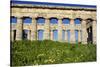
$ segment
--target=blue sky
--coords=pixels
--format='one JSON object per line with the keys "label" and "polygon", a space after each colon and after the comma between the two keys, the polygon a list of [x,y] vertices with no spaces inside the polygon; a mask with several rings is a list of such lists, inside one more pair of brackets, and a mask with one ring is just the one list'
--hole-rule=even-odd
{"label": "blue sky", "polygon": [[[33,5],[36,5],[39,4],[39,5],[50,5],[50,6],[73,6],[74,8],[76,5],[77,7],[90,7],[90,8],[96,8],[96,6],[94,4],[90,5],[90,4],[81,4],[81,3],[74,3],[74,2],[69,3],[70,1],[64,2],[63,0],[62,2],[59,2],[59,0],[57,2],[52,2],[52,1],[46,0],[45,2],[44,0],[40,1],[39,0],[12,0],[14,4],[15,3],[15,4],[33,4]],[[20,3],[19,1],[21,1]],[[55,0],[56,1],[56,0]],[[74,0],[73,0],[74,1]],[[17,1],[17,2],[16,2]],[[81,1],[82,2],[82,1]],[[64,2],[64,3],[63,2]],[[87,2],[86,3],[87,3]]]}
{"label": "blue sky", "polygon": [[58,3],[64,3],[77,4],[81,4],[92,5],[96,5],[97,3],[97,1],[95,0],[11,0],[14,1],[34,1],[41,2],[45,2]]}
{"label": "blue sky", "polygon": [[44,30],[38,30],[38,40],[43,40],[43,38]]}

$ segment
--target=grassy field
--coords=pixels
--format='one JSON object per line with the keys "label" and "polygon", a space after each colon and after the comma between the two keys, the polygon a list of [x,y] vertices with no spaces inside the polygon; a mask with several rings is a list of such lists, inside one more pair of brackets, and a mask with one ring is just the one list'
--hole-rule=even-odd
{"label": "grassy field", "polygon": [[57,42],[47,40],[41,41],[29,41],[25,40],[27,41],[15,41],[11,43],[11,66],[18,66],[31,65],[35,65],[50,64],[57,64],[66,63],[81,62],[89,62],[96,61],[96,46],[92,44],[85,45],[79,44],[72,44]]}

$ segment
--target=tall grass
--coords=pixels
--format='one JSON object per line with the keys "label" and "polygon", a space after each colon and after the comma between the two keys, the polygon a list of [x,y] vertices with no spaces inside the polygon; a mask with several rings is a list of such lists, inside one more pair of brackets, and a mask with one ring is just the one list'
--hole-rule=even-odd
{"label": "tall grass", "polygon": [[52,41],[48,40],[40,41],[29,41],[25,40],[27,41],[15,41],[11,43],[11,66],[19,66],[30,65],[34,65],[49,64],[53,64],[66,63],[81,62],[85,62],[96,61],[96,45],[90,44],[92,45],[88,44],[90,45],[86,45],[78,44],[76,47],[76,44],[72,44],[57,42]]}

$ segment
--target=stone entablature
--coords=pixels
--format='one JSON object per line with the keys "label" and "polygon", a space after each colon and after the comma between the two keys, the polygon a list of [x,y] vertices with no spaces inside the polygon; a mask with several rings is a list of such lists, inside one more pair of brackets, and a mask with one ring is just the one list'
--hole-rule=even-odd
{"label": "stone entablature", "polygon": [[[64,18],[70,18],[75,19],[76,18],[80,18],[84,19],[91,18],[95,20],[96,20],[96,11],[92,11],[78,10],[62,10],[58,9],[60,10],[56,9],[41,9],[43,8],[38,9],[34,8],[36,9],[32,8],[33,9],[29,8],[23,8],[13,7],[15,8],[11,9],[12,12],[12,16],[21,17],[27,16],[25,17],[29,16],[27,17],[36,17],[34,18],[39,17],[45,17],[43,18],[50,17],[48,18],[54,17],[61,18],[59,17]],[[27,14],[27,12],[28,12],[28,13]],[[49,13],[48,14],[48,12],[49,12]]]}
{"label": "stone entablature", "polygon": [[[55,6],[41,6],[37,5],[37,6],[25,4],[12,4],[11,7],[11,16],[17,17],[17,23],[12,23],[11,26],[11,31],[16,30],[16,38],[15,40],[22,40],[22,35],[23,31],[21,31],[25,29],[29,30],[28,35],[28,39],[31,40],[38,40],[37,31],[41,29],[45,30],[44,31],[44,35],[43,33],[44,37],[42,38],[45,39],[53,40],[53,35],[52,30],[58,30],[58,41],[62,41],[62,30],[70,30],[71,35],[70,40],[71,43],[75,43],[75,35],[74,31],[77,30],[78,30],[78,42],[83,42],[81,43],[85,44],[89,41],[86,40],[89,39],[89,31],[87,34],[87,29],[90,29],[91,26],[93,31],[92,37],[93,37],[91,41],[93,41],[94,44],[96,44],[96,8],[92,8],[70,7],[69,6],[67,7],[63,6],[59,7],[56,6],[56,9]],[[23,23],[23,17],[27,17],[32,18],[32,23],[28,23],[30,24]],[[37,24],[37,18],[40,18],[38,17],[43,17],[45,19],[45,23],[43,24]],[[50,22],[50,18],[56,18],[58,19],[58,23],[56,24],[51,24]],[[63,24],[62,21],[65,17],[66,18],[70,19],[70,24]],[[81,20],[81,24],[76,24],[74,23],[74,19],[77,19],[78,18]],[[14,40],[14,36],[14,32],[12,32],[12,38],[10,39]],[[92,21],[88,23],[87,20],[92,20]],[[68,42],[67,39],[68,38],[64,38],[67,40],[64,42]],[[79,33],[82,31],[82,34]]]}

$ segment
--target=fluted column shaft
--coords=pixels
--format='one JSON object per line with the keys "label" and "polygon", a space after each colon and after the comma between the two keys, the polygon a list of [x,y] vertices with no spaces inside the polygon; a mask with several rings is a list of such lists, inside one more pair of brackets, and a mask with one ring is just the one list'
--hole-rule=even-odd
{"label": "fluted column shaft", "polygon": [[12,29],[10,34],[11,38],[11,41],[15,40],[14,39],[14,31]]}
{"label": "fluted column shaft", "polygon": [[30,38],[31,36],[31,32],[32,31],[28,30],[28,40],[32,39]]}
{"label": "fluted column shaft", "polygon": [[58,41],[62,41],[62,19],[58,19]]}
{"label": "fluted column shaft", "polygon": [[49,40],[50,38],[50,23],[49,18],[46,18],[45,21],[45,28],[44,39]]}
{"label": "fluted column shaft", "polygon": [[31,40],[37,40],[37,29],[36,18],[32,18],[32,22],[31,27],[32,28],[31,31]]}
{"label": "fluted column shaft", "polygon": [[82,20],[82,44],[87,44],[87,39],[88,35],[86,27],[86,21],[84,20]]}
{"label": "fluted column shaft", "polygon": [[50,33],[50,39],[53,40],[53,30],[51,30]]}
{"label": "fluted column shaft", "polygon": [[70,43],[75,43],[75,36],[74,23],[74,19],[71,19],[70,22],[71,29],[70,32]]}
{"label": "fluted column shaft", "polygon": [[16,40],[22,40],[22,36],[23,36],[22,34],[23,30],[22,32],[23,28],[23,25],[22,18],[19,18],[18,16],[17,20],[16,33]]}
{"label": "fluted column shaft", "polygon": [[92,27],[93,39],[93,43],[96,44],[97,35],[96,37],[97,34],[97,30],[96,32],[97,28],[96,29],[97,25],[96,27],[96,22],[95,19],[92,23]]}
{"label": "fluted column shaft", "polygon": [[78,30],[78,42],[81,42],[81,30]]}
{"label": "fluted column shaft", "polygon": [[65,41],[68,42],[68,34],[66,30],[65,31]]}

